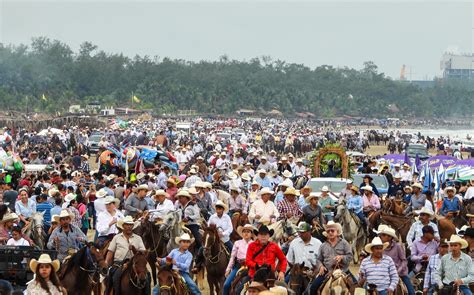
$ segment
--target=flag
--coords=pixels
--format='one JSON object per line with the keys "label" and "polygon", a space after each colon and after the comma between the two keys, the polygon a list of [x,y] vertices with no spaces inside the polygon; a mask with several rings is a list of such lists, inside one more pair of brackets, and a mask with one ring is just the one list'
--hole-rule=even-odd
{"label": "flag", "polygon": [[418,152],[416,155],[415,162],[415,166],[418,167],[421,165],[421,161]]}
{"label": "flag", "polygon": [[410,165],[410,161],[409,157],[407,153],[407,151],[405,151],[405,153],[404,162],[409,165]]}
{"label": "flag", "polygon": [[134,94],[132,98],[133,102],[138,103],[139,103],[142,101],[136,96]]}
{"label": "flag", "polygon": [[430,190],[431,186],[431,184],[433,181],[433,176],[427,161],[424,166],[424,181],[423,185],[425,190]]}
{"label": "flag", "polygon": [[414,173],[418,173],[418,169],[416,163],[416,161],[414,161],[411,168],[412,172],[411,170],[412,174]]}
{"label": "flag", "polygon": [[435,185],[435,190],[438,191],[439,191],[439,190],[441,186],[440,180],[439,177],[439,172],[438,168],[437,168],[434,173],[433,182]]}
{"label": "flag", "polygon": [[43,92],[41,99],[44,101],[47,101],[47,98]]}
{"label": "flag", "polygon": [[446,176],[447,172],[446,169],[445,169],[443,164],[441,163],[438,170],[438,174],[440,186],[441,188],[442,184],[446,182]]}

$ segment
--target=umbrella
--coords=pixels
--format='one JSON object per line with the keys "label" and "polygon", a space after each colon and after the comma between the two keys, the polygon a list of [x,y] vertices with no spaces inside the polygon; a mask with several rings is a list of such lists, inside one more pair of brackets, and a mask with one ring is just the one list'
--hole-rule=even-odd
{"label": "umbrella", "polygon": [[442,155],[436,155],[438,156],[429,157],[431,158],[427,159],[425,163],[428,163],[429,168],[434,170],[435,168],[439,168],[439,167],[442,163],[444,167],[449,168],[456,165],[457,159],[454,157]]}

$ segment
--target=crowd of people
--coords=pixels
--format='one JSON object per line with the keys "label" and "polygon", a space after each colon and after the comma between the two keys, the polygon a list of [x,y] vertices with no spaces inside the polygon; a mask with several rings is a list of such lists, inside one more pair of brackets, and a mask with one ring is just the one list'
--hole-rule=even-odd
{"label": "crowd of people", "polygon": [[[64,129],[61,134],[46,133],[47,140],[43,141],[35,134],[22,130],[13,135],[11,130],[6,130],[4,152],[19,155],[24,164],[47,164],[47,169],[30,173],[0,170],[0,244],[12,246],[37,246],[56,251],[58,261],[45,254],[30,261],[30,268],[37,276],[27,287],[27,294],[66,294],[56,274],[62,261],[92,240],[99,248],[107,246],[105,259],[110,269],[108,290],[120,290],[120,267],[124,261],[132,258],[131,245],[138,250],[146,250],[142,237],[132,231],[141,220],[163,220],[167,214],[177,210],[189,232],[175,238],[178,247],[156,261],[157,265],[170,265],[181,275],[192,294],[202,294],[191,275],[200,271],[204,263],[201,225],[215,225],[230,257],[225,273],[224,294],[229,294],[232,283],[241,267],[248,267],[248,274],[236,290],[247,288],[247,294],[281,294],[289,291],[280,285],[269,288],[252,280],[256,270],[263,265],[270,265],[277,279],[291,288],[289,268],[301,264],[314,272],[306,294],[316,294],[333,270],[340,269],[354,282],[366,286],[374,285],[379,294],[394,294],[399,281],[403,281],[410,295],[416,294],[410,278],[424,272],[423,293],[433,294],[434,289],[452,285],[470,295],[469,286],[474,280],[472,261],[474,250],[474,216],[459,235],[454,235],[447,241],[440,240],[437,224],[432,221],[436,213],[449,217],[459,214],[463,205],[474,196],[474,182],[468,182],[459,187],[447,186],[440,194],[440,203],[410,170],[410,165],[390,165],[378,159],[359,159],[365,162],[353,170],[366,174],[363,183],[355,183],[349,178],[343,191],[332,191],[326,185],[316,192],[309,185],[296,188],[299,178],[311,176],[310,168],[304,158],[305,144],[308,152],[328,142],[340,142],[343,147],[363,150],[372,142],[384,143],[401,138],[400,134],[383,131],[368,131],[352,132],[312,127],[305,122],[289,123],[277,121],[232,121],[231,138],[224,138],[221,133],[226,130],[225,123],[201,120],[195,123],[195,132],[181,134],[161,121],[140,123],[126,129],[107,132],[74,127]],[[355,254],[344,236],[341,224],[334,220],[335,205],[343,203],[359,220],[367,236],[372,235],[367,217],[382,207],[382,197],[372,180],[371,173],[385,175],[390,185],[387,198],[401,196],[407,205],[404,213],[417,215],[418,220],[412,224],[406,239],[410,256],[401,243],[397,230],[383,224],[375,230],[376,236],[365,245],[366,256],[357,273],[352,273],[349,268]],[[158,162],[152,167],[127,172],[113,161],[95,163],[91,158],[88,137],[95,132],[103,132],[97,157],[110,146],[131,144],[157,146],[172,152],[180,169],[175,170]],[[282,220],[294,222],[294,231],[289,233],[284,241],[274,241],[272,224]],[[44,238],[24,234],[35,222],[37,214],[41,215]],[[235,228],[230,220],[234,213],[248,214],[248,223]],[[314,229],[323,230],[323,236],[313,237]],[[233,242],[230,237],[235,230],[240,238]],[[160,288],[157,284],[151,291],[159,295]],[[240,128],[245,131],[236,137],[235,128]],[[191,243],[196,251],[190,252]]]}

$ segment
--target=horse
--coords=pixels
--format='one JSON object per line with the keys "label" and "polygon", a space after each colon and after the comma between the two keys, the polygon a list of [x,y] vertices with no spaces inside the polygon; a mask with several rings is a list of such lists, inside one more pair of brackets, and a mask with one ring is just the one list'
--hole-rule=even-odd
{"label": "horse", "polygon": [[301,295],[303,294],[314,277],[313,269],[306,267],[304,262],[302,263],[293,265],[290,270],[290,276],[289,285],[290,289],[294,291],[297,295]]}
{"label": "horse", "polygon": [[43,224],[44,216],[44,212],[36,212],[31,215],[30,220],[30,224],[26,227],[23,229],[26,236],[30,237],[38,248],[42,250],[44,249],[46,233],[45,233]]}
{"label": "horse", "polygon": [[336,269],[331,272],[328,280],[324,285],[320,293],[322,295],[347,295],[352,294],[350,290],[353,284],[352,279],[345,273],[340,269]]}
{"label": "horse", "polygon": [[268,226],[269,230],[273,229],[274,230],[274,234],[271,238],[272,241],[277,242],[282,242],[286,239],[291,235],[296,232],[296,227],[292,221],[293,220],[289,219],[286,218],[279,221]]}
{"label": "horse", "polygon": [[65,261],[58,273],[60,279],[62,284],[66,289],[69,294],[85,295],[92,294],[92,292],[97,295],[102,294],[100,276],[107,274],[107,265],[104,258],[96,247],[89,243]]}
{"label": "horse", "polygon": [[454,223],[450,220],[446,218],[440,218],[436,221],[438,221],[438,229],[440,236],[440,238],[442,241],[450,239],[451,235],[456,234],[456,227]]}
{"label": "horse", "polygon": [[239,226],[243,226],[246,224],[250,223],[248,219],[248,215],[243,213],[240,211],[236,211],[236,212],[232,214],[231,220],[233,228],[233,230],[230,236],[231,241],[234,242],[240,239],[242,239],[241,238],[236,231]]}
{"label": "horse", "polygon": [[237,273],[234,279],[231,284],[230,291],[229,289],[229,294],[236,294],[238,293],[237,290],[242,284],[243,280],[244,279],[248,277],[248,268],[246,267],[241,267]]}
{"label": "horse", "polygon": [[384,224],[388,225],[396,230],[396,231],[400,236],[402,242],[406,242],[406,237],[410,228],[414,221],[413,216],[401,216],[385,213],[381,210],[379,210],[369,215],[369,223],[371,229],[376,229],[380,224]]}
{"label": "horse", "polygon": [[204,243],[203,247],[204,263],[206,270],[208,282],[210,289],[210,294],[214,295],[214,289],[216,290],[216,294],[221,294],[223,287],[225,279],[225,271],[229,261],[230,254],[227,249],[225,245],[221,242],[218,231],[216,225],[212,224],[208,227],[204,228],[204,234],[203,239]]}
{"label": "horse", "polygon": [[295,189],[300,189],[305,186],[308,181],[308,177],[304,175],[302,175],[298,177],[297,176],[294,182],[296,184],[294,185]]}
{"label": "horse", "polygon": [[191,234],[189,230],[182,225],[181,220],[181,214],[179,210],[174,210],[176,211],[170,211],[164,218],[163,223],[167,225],[169,230],[169,234],[170,236],[166,248],[167,253],[171,252],[171,250],[172,250],[179,247],[179,245],[175,242],[175,238],[181,236],[181,234],[185,231]]}
{"label": "horse", "polygon": [[359,254],[362,250],[366,242],[367,236],[364,230],[361,226],[357,216],[350,213],[346,206],[345,202],[343,202],[337,206],[337,212],[334,218],[335,221],[340,223],[342,227],[343,231],[344,238],[351,244],[354,255],[354,262],[356,265],[359,261]]}
{"label": "horse", "polygon": [[169,240],[169,235],[168,231],[170,226],[164,223],[158,224],[148,220],[144,220],[146,221],[141,222],[140,226],[135,229],[134,232],[139,232],[143,240],[145,247],[149,250],[148,261],[151,271],[154,285],[158,284],[156,276],[157,272],[155,263],[157,258],[166,256],[166,246]]}
{"label": "horse", "polygon": [[122,272],[120,280],[120,286],[121,290],[120,294],[130,294],[137,295],[142,294],[144,295],[149,293],[149,291],[145,289],[148,288],[147,275],[148,251],[137,251],[133,245],[131,250],[133,254],[133,258],[124,263]]}
{"label": "horse", "polygon": [[384,208],[384,212],[389,213],[396,215],[404,216],[405,215],[404,212],[405,208],[403,204],[401,199],[390,198],[386,198],[383,202],[383,204],[382,208]]}
{"label": "horse", "polygon": [[172,265],[165,264],[167,265],[161,266],[158,270],[157,276],[160,289],[160,294],[165,295],[188,295],[189,293],[185,284],[181,279],[177,273],[172,270]]}

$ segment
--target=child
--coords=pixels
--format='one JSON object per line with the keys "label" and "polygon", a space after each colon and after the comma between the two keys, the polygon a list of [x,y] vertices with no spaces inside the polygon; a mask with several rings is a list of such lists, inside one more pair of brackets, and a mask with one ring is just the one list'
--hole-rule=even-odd
{"label": "child", "polygon": [[[189,270],[191,263],[193,259],[191,252],[188,251],[188,249],[194,239],[191,239],[189,235],[186,233],[176,238],[176,243],[179,243],[179,248],[172,250],[166,258],[157,258],[157,262],[158,266],[168,264],[168,265],[172,264],[174,269],[178,271],[180,275],[184,278],[189,289],[193,295],[201,295],[200,290],[192,279],[189,274]],[[153,290],[153,295],[158,295],[160,288],[158,284]]]}
{"label": "child", "polygon": [[21,228],[17,226],[14,226],[12,230],[12,238],[11,238],[7,241],[7,245],[10,246],[30,246],[30,243],[22,237]]}

